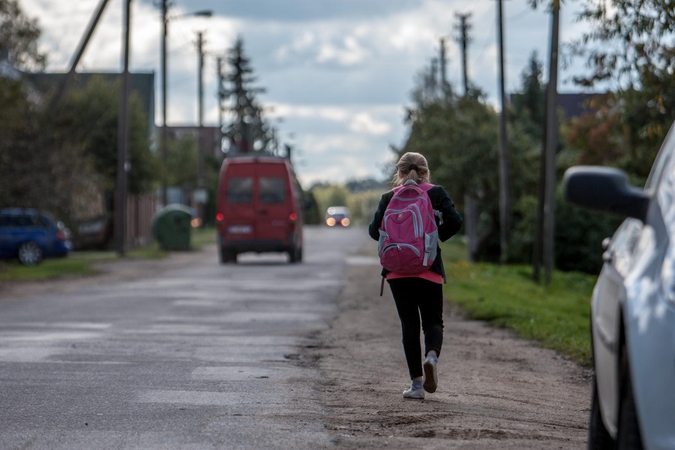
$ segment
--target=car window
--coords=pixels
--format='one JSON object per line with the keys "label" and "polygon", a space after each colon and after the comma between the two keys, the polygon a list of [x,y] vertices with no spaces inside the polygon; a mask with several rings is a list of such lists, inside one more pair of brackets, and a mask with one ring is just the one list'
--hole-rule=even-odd
{"label": "car window", "polygon": [[259,180],[259,201],[263,204],[283,204],[285,201],[285,190],[284,179],[280,177],[261,177]]}
{"label": "car window", "polygon": [[37,216],[37,224],[42,228],[48,229],[51,228],[51,222],[47,217],[43,216],[39,216],[38,218]]}
{"label": "car window", "polygon": [[14,226],[18,226],[22,227],[29,226],[34,226],[35,224],[33,217],[28,215],[21,215],[17,216],[13,216]]}
{"label": "car window", "polygon": [[0,216],[0,227],[3,227],[10,226],[10,217],[8,216]]}
{"label": "car window", "polygon": [[253,193],[253,181],[251,177],[235,177],[228,180],[227,191],[227,202],[230,204],[248,204],[252,203]]}

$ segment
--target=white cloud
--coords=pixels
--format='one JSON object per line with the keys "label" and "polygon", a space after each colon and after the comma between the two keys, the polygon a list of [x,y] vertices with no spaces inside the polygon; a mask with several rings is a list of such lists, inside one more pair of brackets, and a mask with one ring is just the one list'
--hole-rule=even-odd
{"label": "white cloud", "polygon": [[384,135],[391,131],[392,127],[389,123],[381,120],[374,119],[369,113],[362,112],[355,115],[350,124],[350,130],[357,133],[365,133],[375,135]]}
{"label": "white cloud", "polygon": [[322,45],[315,60],[320,63],[327,63],[334,62],[341,66],[349,67],[362,63],[371,53],[362,46],[357,38],[353,36],[348,36],[343,39],[342,46],[336,46],[330,43],[326,43]]}

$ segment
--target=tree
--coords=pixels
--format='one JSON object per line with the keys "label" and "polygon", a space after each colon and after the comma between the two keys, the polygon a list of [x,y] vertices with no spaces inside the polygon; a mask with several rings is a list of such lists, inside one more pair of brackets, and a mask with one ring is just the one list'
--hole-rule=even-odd
{"label": "tree", "polygon": [[0,206],[23,207],[34,207],[48,211],[67,221],[81,213],[88,203],[95,200],[95,193],[100,178],[96,173],[90,161],[82,156],[82,147],[76,143],[67,143],[55,140],[53,134],[45,132],[44,117],[38,106],[30,101],[25,85],[20,81],[0,77],[0,174]]}
{"label": "tree", "polygon": [[543,138],[544,113],[545,99],[545,86],[542,82],[542,62],[538,60],[536,51],[533,51],[528,62],[528,65],[521,74],[522,89],[516,94],[512,96],[512,110],[509,118],[513,122],[520,122],[522,127],[530,136],[539,141]]}
{"label": "tree", "polygon": [[41,32],[38,26],[36,19],[30,19],[25,16],[17,1],[19,0],[0,0],[0,54],[6,54],[14,67],[25,70],[43,71],[45,67],[47,59],[44,53],[39,52],[38,47],[38,42]]}
{"label": "tree", "polygon": [[245,55],[243,47],[243,41],[240,37],[229,52],[227,62],[230,67],[229,75],[225,77],[225,81],[230,83],[229,88],[222,85],[220,90],[222,99],[230,101],[230,110],[234,113],[235,119],[227,128],[225,134],[230,143],[230,148],[233,153],[247,153],[256,152],[271,153],[270,145],[273,139],[273,134],[263,117],[263,111],[256,99],[255,94],[265,90],[259,88],[255,88],[251,86],[255,79],[249,60]]}
{"label": "tree", "polygon": [[[115,191],[117,163],[117,133],[120,83],[107,80],[99,76],[93,76],[84,88],[70,90],[55,111],[45,112],[47,126],[55,141],[83,146],[83,157],[90,158],[97,173],[102,176],[103,188],[110,194]],[[128,191],[132,194],[146,193],[154,189],[158,180],[158,165],[155,154],[151,153],[147,119],[136,96],[132,95],[130,99],[130,114],[129,159],[131,166],[128,177]]]}
{"label": "tree", "polygon": [[[429,94],[424,83],[413,92],[413,98],[416,103],[415,107],[409,110],[407,120],[410,125],[410,134],[404,146],[400,149],[394,149],[399,157],[406,152],[418,152],[426,157],[430,167],[432,181],[443,185],[448,191],[459,207],[463,207],[463,197],[468,194],[478,202],[481,221],[479,225],[479,242],[474,260],[485,259],[494,260],[499,257],[499,219],[498,162],[498,117],[493,108],[486,103],[484,95],[478,90],[474,89],[460,98],[449,89],[446,97],[438,98]],[[493,241],[496,236],[498,244],[493,248]],[[422,76],[417,79],[424,81],[426,77]]]}
{"label": "tree", "polygon": [[627,154],[623,167],[639,177],[646,178],[659,147],[675,118],[675,50],[672,43],[675,26],[675,4],[658,0],[609,0],[603,3],[587,0],[579,17],[591,29],[572,45],[572,55],[585,57],[590,71],[590,75],[574,78],[582,86],[595,86],[600,82],[610,82],[616,91],[620,106],[618,119],[625,130],[625,150]]}

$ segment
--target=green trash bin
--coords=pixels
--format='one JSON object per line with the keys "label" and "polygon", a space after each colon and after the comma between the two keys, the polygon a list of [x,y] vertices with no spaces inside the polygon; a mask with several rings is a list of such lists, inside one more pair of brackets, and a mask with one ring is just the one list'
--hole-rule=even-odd
{"label": "green trash bin", "polygon": [[192,227],[191,225],[192,215],[190,209],[184,205],[180,204],[171,204],[163,208],[154,215],[152,222],[152,233],[162,249],[167,250],[190,250],[191,234]]}

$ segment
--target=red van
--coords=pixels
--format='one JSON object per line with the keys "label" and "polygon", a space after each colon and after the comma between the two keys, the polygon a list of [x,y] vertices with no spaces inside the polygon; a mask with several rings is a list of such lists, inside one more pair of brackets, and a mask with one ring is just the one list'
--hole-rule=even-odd
{"label": "red van", "polygon": [[261,156],[238,156],[225,159],[220,172],[216,205],[216,219],[221,263],[236,262],[237,254],[247,252],[287,252],[291,263],[302,261],[303,245],[302,233],[303,217],[301,191],[290,162],[284,158]]}

